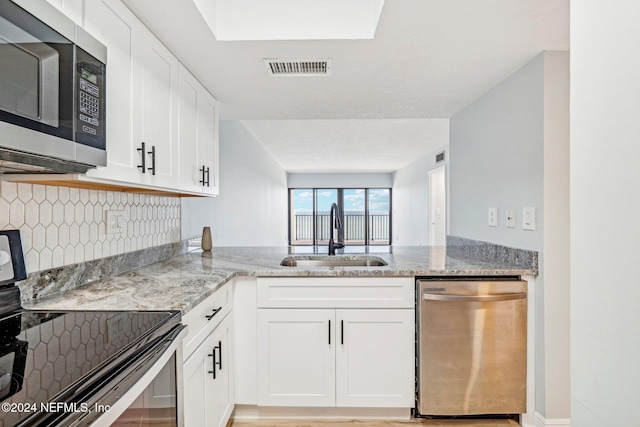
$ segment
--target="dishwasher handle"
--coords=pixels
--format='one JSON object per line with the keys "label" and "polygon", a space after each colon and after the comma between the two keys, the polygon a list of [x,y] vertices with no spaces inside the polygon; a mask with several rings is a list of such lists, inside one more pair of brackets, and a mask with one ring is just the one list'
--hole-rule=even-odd
{"label": "dishwasher handle", "polygon": [[507,301],[513,300],[526,299],[526,292],[520,292],[518,293],[495,294],[487,295],[458,295],[442,294],[424,293],[422,297],[423,300],[434,301],[464,302],[484,302]]}

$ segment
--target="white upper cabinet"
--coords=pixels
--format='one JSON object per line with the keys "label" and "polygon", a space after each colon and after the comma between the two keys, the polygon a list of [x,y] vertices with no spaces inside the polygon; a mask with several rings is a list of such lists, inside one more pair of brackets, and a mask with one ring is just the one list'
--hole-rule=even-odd
{"label": "white upper cabinet", "polygon": [[[95,0],[86,3],[85,29],[107,46],[107,64],[106,79],[107,83],[106,114],[107,167],[89,171],[86,177],[106,179],[136,184],[142,183],[142,175],[138,167],[141,163],[141,153],[136,150],[140,147],[140,134],[134,140],[134,120],[140,121],[141,111],[134,112],[134,93],[138,94],[141,90],[134,90],[134,65],[137,69],[135,54],[135,41],[144,31],[142,25],[132,13],[119,1],[103,0]],[[140,78],[135,84],[140,85]]]}
{"label": "white upper cabinet", "polygon": [[191,74],[180,64],[179,75],[179,129],[180,151],[180,186],[182,191],[217,195],[219,190],[218,179],[218,119],[217,102]]}
{"label": "white upper cabinet", "polygon": [[54,6],[69,18],[73,20],[77,24],[82,26],[83,12],[84,5],[83,4],[83,0],[46,0]]}
{"label": "white upper cabinet", "polygon": [[[134,114],[141,112],[141,116],[134,117],[134,139],[144,143],[147,154],[145,161],[147,170],[143,175],[142,182],[146,184],[168,188],[175,188],[179,175],[179,157],[177,116],[178,106],[178,60],[149,31],[143,31],[138,40],[136,56],[139,60],[139,69],[134,68]],[[140,124],[141,128],[137,129]]]}
{"label": "white upper cabinet", "polygon": [[106,118],[107,166],[89,171],[81,180],[198,195],[218,195],[218,121],[216,101],[185,68],[180,65],[176,57],[118,0],[93,0],[85,3],[84,28],[107,47],[107,73]]}

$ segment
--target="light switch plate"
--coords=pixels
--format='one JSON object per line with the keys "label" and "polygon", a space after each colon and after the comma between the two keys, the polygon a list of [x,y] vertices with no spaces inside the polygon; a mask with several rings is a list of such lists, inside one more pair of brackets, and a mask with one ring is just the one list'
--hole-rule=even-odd
{"label": "light switch plate", "polygon": [[498,223],[498,209],[495,207],[490,207],[488,210],[488,225],[492,227],[497,227]]}
{"label": "light switch plate", "polygon": [[106,212],[106,234],[124,233],[126,229],[125,222],[125,211],[119,210],[110,210]]}
{"label": "light switch plate", "polygon": [[523,210],[523,230],[526,230],[535,231],[535,207],[524,207]]}
{"label": "light switch plate", "polygon": [[515,216],[516,212],[515,209],[506,209],[505,213],[506,223],[506,227],[509,228],[515,228],[516,226],[516,221]]}

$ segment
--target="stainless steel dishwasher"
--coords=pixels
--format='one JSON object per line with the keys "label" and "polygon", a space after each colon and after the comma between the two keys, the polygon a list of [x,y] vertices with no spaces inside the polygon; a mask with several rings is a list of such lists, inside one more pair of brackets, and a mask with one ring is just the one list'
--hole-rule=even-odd
{"label": "stainless steel dishwasher", "polygon": [[526,412],[527,303],[527,282],[513,279],[485,279],[441,280],[429,278],[417,280],[418,346],[418,398],[417,409],[420,415],[452,416],[488,414],[520,414]]}

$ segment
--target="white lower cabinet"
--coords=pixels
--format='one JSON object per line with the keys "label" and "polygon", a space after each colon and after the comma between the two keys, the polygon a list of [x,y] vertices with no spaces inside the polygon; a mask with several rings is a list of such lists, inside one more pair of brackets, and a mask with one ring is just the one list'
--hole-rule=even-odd
{"label": "white lower cabinet", "polygon": [[414,382],[415,372],[414,343],[415,339],[414,330],[415,321],[414,310],[400,309],[356,309],[346,310],[336,310],[336,336],[338,341],[336,347],[336,405],[346,407],[412,407],[414,403]]}
{"label": "white lower cabinet", "polygon": [[317,406],[410,408],[414,402],[414,309],[290,309],[258,309],[258,406]]}
{"label": "white lower cabinet", "polygon": [[[184,343],[187,350],[186,358],[183,364],[183,416],[185,427],[195,426],[212,427],[226,426],[234,407],[233,317],[228,310],[224,313],[228,289],[222,288],[191,311],[206,319],[211,320],[199,329],[205,331],[212,326],[214,327],[194,350],[188,350],[194,343]],[[197,326],[189,312],[182,320],[190,326]],[[214,311],[208,310],[204,313],[198,313],[201,306],[215,306]],[[216,316],[218,312],[224,315],[222,319]],[[200,336],[196,330],[194,336]]]}
{"label": "white lower cabinet", "polygon": [[335,406],[335,310],[319,309],[259,309],[258,314],[258,404],[266,406]]}

